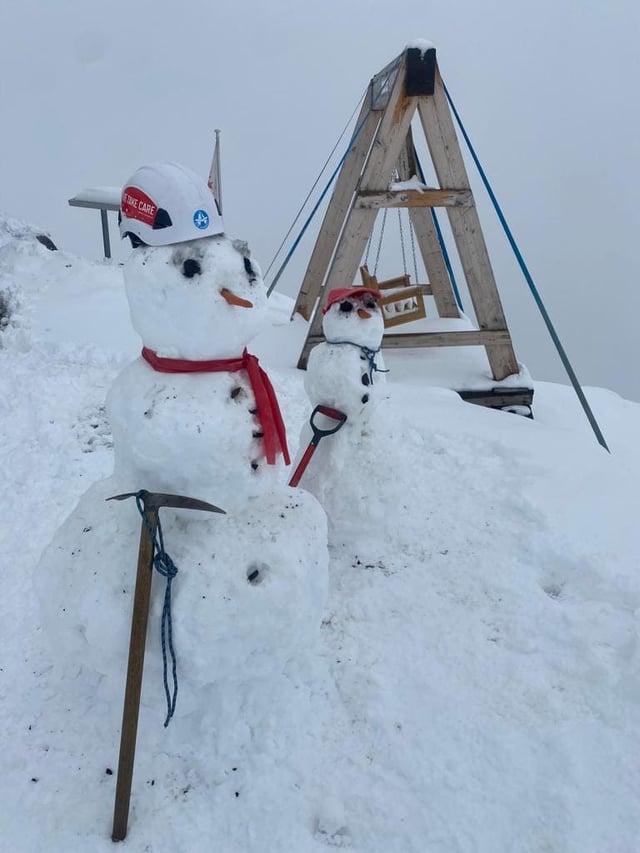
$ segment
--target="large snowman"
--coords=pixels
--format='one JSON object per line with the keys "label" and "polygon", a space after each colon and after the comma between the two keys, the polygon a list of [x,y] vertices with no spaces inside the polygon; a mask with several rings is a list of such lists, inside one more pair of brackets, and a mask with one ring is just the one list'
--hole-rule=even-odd
{"label": "large snowman", "polygon": [[[288,454],[283,421],[269,379],[246,346],[268,321],[266,293],[258,266],[251,258],[246,244],[224,236],[221,216],[204,180],[178,164],[164,164],[138,169],[122,192],[120,232],[131,239],[134,251],[123,268],[132,321],[143,342],[142,355],[117,377],[108,395],[107,408],[114,434],[114,476],[89,488],[44,554],[39,589],[45,626],[59,665],[102,673],[101,688],[115,698],[123,687],[141,518],[133,501],[105,503],[105,499],[121,492],[161,491],[209,501],[225,510],[226,516],[166,509],[160,510],[165,546],[179,570],[172,584],[172,624],[181,687],[175,715],[192,714],[190,730],[213,716],[223,744],[235,742],[230,732],[242,716],[267,707],[283,674],[305,661],[320,625],[327,584],[326,517],[312,495],[283,485]],[[151,611],[144,694],[162,719],[163,696],[160,628],[164,591],[163,578],[155,576]]]}
{"label": "large snowman", "polygon": [[107,401],[116,449],[116,470],[156,491],[192,492],[197,496],[212,494],[227,511],[246,506],[247,500],[273,484],[277,457],[289,462],[283,424],[269,379],[244,348],[265,325],[267,298],[259,269],[251,258],[246,243],[226,238],[214,200],[203,180],[178,164],[141,167],[123,191],[120,230],[136,247],[123,269],[132,322],[144,344],[141,357],[124,370],[115,382]]}

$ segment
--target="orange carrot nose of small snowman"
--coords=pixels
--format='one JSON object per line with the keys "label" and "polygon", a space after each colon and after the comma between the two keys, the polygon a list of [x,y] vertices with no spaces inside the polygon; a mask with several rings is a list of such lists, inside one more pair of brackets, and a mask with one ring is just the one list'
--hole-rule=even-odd
{"label": "orange carrot nose of small snowman", "polygon": [[363,319],[367,319],[372,317],[372,314],[364,309],[365,308],[359,308],[357,311],[358,316]]}
{"label": "orange carrot nose of small snowman", "polygon": [[250,301],[242,298],[233,293],[230,289],[224,288],[219,291],[227,303],[234,306],[246,308],[252,308],[254,304]]}

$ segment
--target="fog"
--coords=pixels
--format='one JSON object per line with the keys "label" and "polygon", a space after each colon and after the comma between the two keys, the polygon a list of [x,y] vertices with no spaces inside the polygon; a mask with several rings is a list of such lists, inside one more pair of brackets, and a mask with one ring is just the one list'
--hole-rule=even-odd
{"label": "fog", "polygon": [[[67,207],[67,199],[85,186],[120,185],[142,163],[173,159],[206,174],[210,164],[215,128],[221,128],[224,207],[227,232],[248,240],[257,259],[266,268],[372,75],[418,37],[436,44],[440,69],[582,384],[608,387],[640,401],[636,317],[640,314],[637,204],[640,139],[636,89],[640,76],[640,6],[630,0],[595,3],[544,0],[535,5],[489,0],[483,3],[377,2],[272,3],[192,4],[182,7],[164,0],[96,4],[78,0],[4,2],[0,11],[0,107],[1,111],[0,210],[46,228],[61,248],[99,259],[102,249],[98,212]],[[568,381],[474,169],[470,176],[517,355],[537,379]],[[295,294],[322,218],[318,215],[277,288]],[[117,245],[114,260],[125,257],[126,246]]]}

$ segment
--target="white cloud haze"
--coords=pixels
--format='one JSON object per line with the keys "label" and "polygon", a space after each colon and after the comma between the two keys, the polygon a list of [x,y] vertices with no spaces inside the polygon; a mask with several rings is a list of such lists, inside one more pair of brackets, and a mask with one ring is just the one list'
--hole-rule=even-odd
{"label": "white cloud haze", "polygon": [[[637,239],[640,224],[637,208],[639,141],[636,86],[640,76],[640,8],[631,0],[606,3],[544,0],[534,6],[495,0],[446,4],[402,0],[398,3],[329,1],[313,5],[291,2],[215,4],[112,0],[108,5],[69,0],[49,4],[42,0],[6,1],[0,13],[0,98],[3,138],[0,166],[0,210],[43,226],[63,248],[92,257],[101,256],[99,214],[67,207],[67,199],[85,186],[120,185],[141,163],[172,158],[206,174],[216,127],[222,128],[225,218],[228,232],[248,240],[257,259],[265,268],[371,76],[417,37],[435,42],[441,71],[582,383],[609,387],[640,401],[636,324],[640,308]],[[473,169],[471,177],[517,354],[536,378],[567,381],[535,307]],[[295,293],[320,222],[319,217],[281,281],[281,290]]]}

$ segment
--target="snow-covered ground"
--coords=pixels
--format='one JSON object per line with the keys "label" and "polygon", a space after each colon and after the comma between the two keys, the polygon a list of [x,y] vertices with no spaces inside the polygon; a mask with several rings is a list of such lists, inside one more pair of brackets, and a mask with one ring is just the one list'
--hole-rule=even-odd
{"label": "snow-covered ground", "polygon": [[[569,387],[535,382],[535,421],[468,405],[449,389],[428,382],[429,351],[411,360],[393,354],[383,400],[358,448],[326,444],[318,458],[334,476],[322,493],[329,521],[330,583],[328,604],[306,667],[286,669],[259,695],[271,698],[260,711],[240,702],[236,727],[244,735],[231,748],[212,715],[210,731],[190,726],[190,715],[177,716],[165,730],[161,690],[151,676],[145,684],[126,848],[136,853],[316,853],[332,846],[370,853],[636,853],[640,848],[640,683],[638,636],[640,625],[640,545],[638,539],[640,406],[603,389],[586,389],[612,453],[599,448]],[[108,683],[81,660],[60,661],[63,638],[42,623],[39,595],[45,584],[38,573],[41,554],[88,487],[112,472],[113,453],[103,400],[117,372],[138,353],[139,343],[129,324],[120,267],[50,251],[31,238],[18,239],[6,230],[0,235],[0,289],[10,313],[0,332],[0,412],[3,434],[0,456],[5,483],[0,540],[4,563],[2,597],[0,826],[6,851],[68,853],[109,850],[125,666],[119,684]],[[277,388],[293,454],[309,408],[300,373],[292,367],[305,330],[301,322],[286,323],[288,300],[275,297],[274,327],[253,346]],[[179,696],[186,706],[225,707],[225,695]],[[148,654],[157,656],[159,642],[153,624]],[[190,617],[176,606],[175,621]]]}

